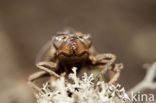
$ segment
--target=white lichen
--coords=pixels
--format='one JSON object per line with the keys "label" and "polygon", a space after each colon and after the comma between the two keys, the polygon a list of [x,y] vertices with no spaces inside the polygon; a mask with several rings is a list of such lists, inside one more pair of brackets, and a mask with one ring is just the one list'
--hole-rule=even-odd
{"label": "white lichen", "polygon": [[154,90],[156,89],[156,82],[154,80],[156,77],[156,62],[151,65],[145,68],[147,68],[146,74],[143,80],[137,84],[136,85],[136,86],[129,90],[128,94],[131,94],[133,92],[134,93],[142,91],[149,89]]}
{"label": "white lichen", "polygon": [[120,103],[129,100],[129,98],[127,94],[125,92],[124,88],[121,88],[121,86],[119,84],[115,86],[116,85],[109,85],[103,81],[98,81],[98,82],[95,87],[93,80],[94,82],[93,74],[92,74],[88,76],[85,72],[81,79],[76,76],[76,68],[73,68],[73,73],[70,74],[69,77],[72,81],[71,83],[65,81],[65,78],[63,77],[55,81],[54,81],[50,84],[46,83],[43,87],[42,89],[43,91],[42,93],[36,94],[37,102],[38,103],[115,103],[119,102]]}

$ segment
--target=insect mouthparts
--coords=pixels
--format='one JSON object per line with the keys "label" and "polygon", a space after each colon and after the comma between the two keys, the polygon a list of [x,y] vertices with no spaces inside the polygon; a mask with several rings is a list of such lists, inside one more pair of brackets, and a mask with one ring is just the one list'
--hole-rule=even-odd
{"label": "insect mouthparts", "polygon": [[76,42],[72,42],[70,45],[70,47],[74,55],[77,51],[77,43]]}

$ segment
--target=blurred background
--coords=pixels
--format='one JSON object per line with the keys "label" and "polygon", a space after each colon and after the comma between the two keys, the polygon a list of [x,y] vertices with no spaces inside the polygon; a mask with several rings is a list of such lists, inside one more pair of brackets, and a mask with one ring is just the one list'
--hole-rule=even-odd
{"label": "blurred background", "polygon": [[[28,76],[29,75],[37,70],[35,66],[35,61],[36,55],[40,49],[47,41],[51,39],[52,35],[66,27],[71,27],[78,31],[86,33],[90,33],[93,37],[94,46],[99,53],[109,52],[117,55],[117,62],[122,62],[124,66],[119,82],[127,90],[134,86],[137,83],[142,80],[145,74],[145,70],[141,68],[144,63],[151,63],[156,61],[156,0],[140,0],[142,1],[134,0],[120,0],[116,1],[112,0],[47,0],[0,0],[0,103],[35,103],[35,100],[33,94],[26,81]],[[151,91],[152,93],[155,91]]]}

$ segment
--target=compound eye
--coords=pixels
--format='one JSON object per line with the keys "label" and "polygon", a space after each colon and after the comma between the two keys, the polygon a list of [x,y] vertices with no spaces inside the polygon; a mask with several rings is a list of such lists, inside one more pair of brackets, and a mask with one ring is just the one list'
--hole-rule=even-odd
{"label": "compound eye", "polygon": [[83,35],[85,36],[81,37],[82,42],[84,43],[87,48],[91,48],[90,47],[92,43],[91,37],[88,33],[88,35]]}
{"label": "compound eye", "polygon": [[62,44],[63,40],[63,37],[61,36],[58,36],[54,37],[52,41],[53,41],[53,45],[56,46],[54,47],[58,49]]}
{"label": "compound eye", "polygon": [[91,36],[90,35],[86,35],[83,37],[86,41],[91,42]]}

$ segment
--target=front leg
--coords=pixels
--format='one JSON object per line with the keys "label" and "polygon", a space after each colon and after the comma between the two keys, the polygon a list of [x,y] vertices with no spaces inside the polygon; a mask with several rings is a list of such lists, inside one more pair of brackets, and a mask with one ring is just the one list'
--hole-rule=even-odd
{"label": "front leg", "polygon": [[60,77],[57,73],[53,72],[57,70],[57,64],[56,63],[43,61],[44,62],[40,62],[36,64],[37,67],[42,70],[47,72],[48,73],[52,76],[54,76],[58,78]]}
{"label": "front leg", "polygon": [[111,68],[110,66],[115,62],[116,58],[117,57],[113,54],[107,53],[105,54],[100,54],[94,57],[91,57],[91,61],[93,62],[93,65],[100,66],[98,65],[102,65],[103,69],[96,77],[94,84],[95,82],[95,86],[99,80],[102,76],[102,75],[106,73],[107,70]]}
{"label": "front leg", "polygon": [[28,77],[28,85],[32,88],[41,93],[42,93],[42,90],[34,83],[32,82],[35,80],[41,77],[42,77],[42,76],[47,74],[47,72],[43,71],[40,71],[36,72],[32,74]]}
{"label": "front leg", "polygon": [[36,72],[28,77],[28,82],[30,86],[36,90],[41,92],[42,93],[41,89],[34,83],[32,82],[35,80],[42,77],[43,76],[47,74],[51,74],[49,75],[56,77],[57,78],[61,77],[59,75],[54,72],[55,70],[56,72],[56,64],[52,62],[40,62],[36,64],[37,67],[43,71]]}

